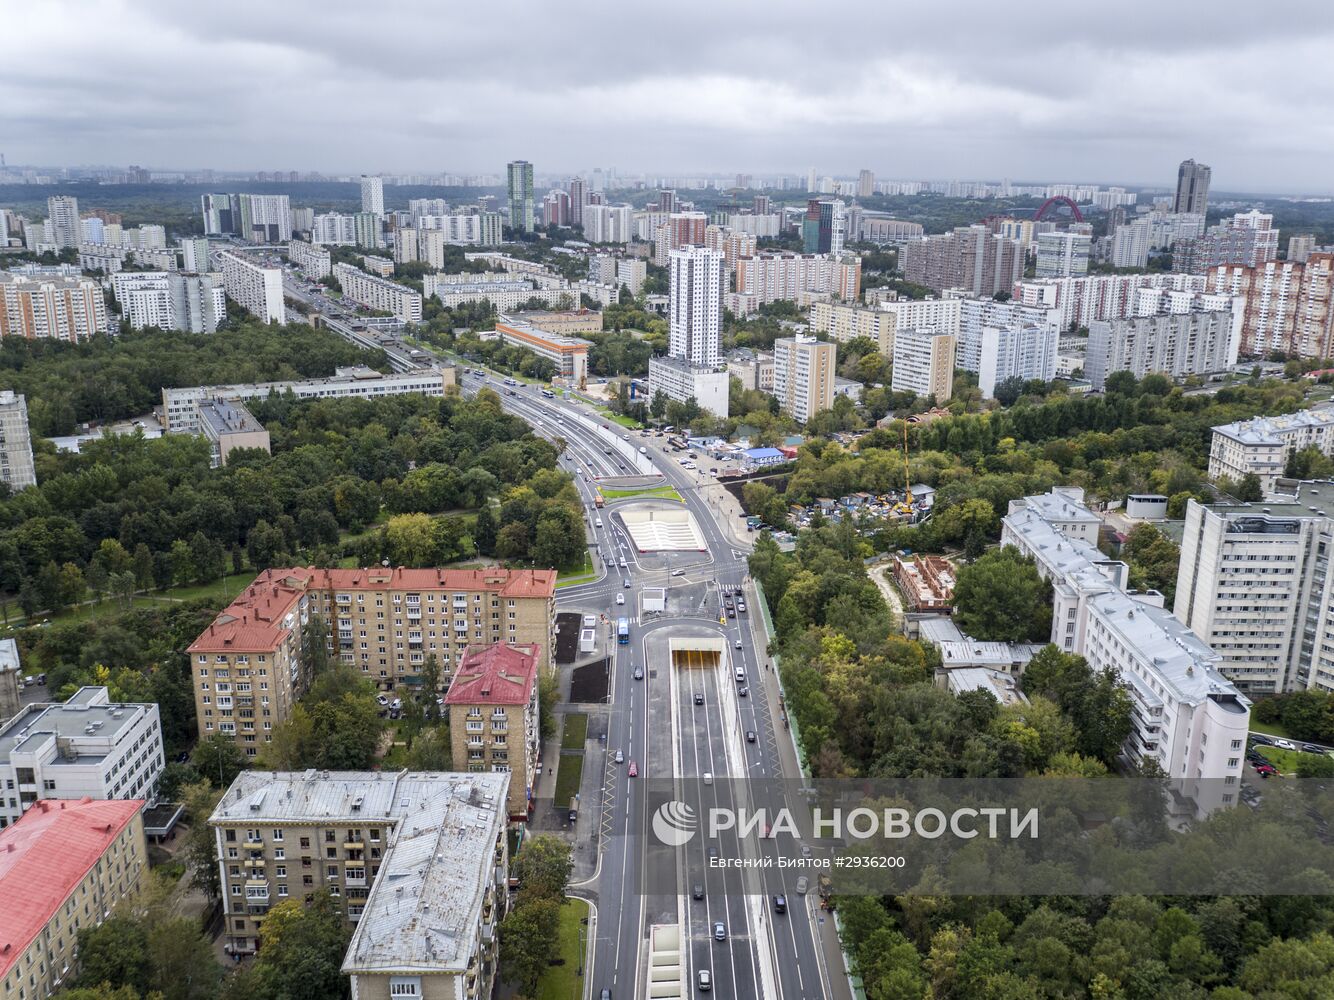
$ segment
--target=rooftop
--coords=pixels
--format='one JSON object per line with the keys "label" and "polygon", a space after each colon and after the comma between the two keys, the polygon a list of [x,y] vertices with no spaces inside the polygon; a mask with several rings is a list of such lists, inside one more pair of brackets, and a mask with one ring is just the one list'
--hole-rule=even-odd
{"label": "rooftop", "polygon": [[503,773],[309,772],[241,772],[209,820],[214,824],[324,821],[382,823],[393,826],[382,865],[343,961],[344,972],[376,970],[384,972],[463,971],[469,959],[487,883],[496,877],[489,859],[505,825],[504,808],[510,777]]}
{"label": "rooftop", "polygon": [[590,340],[549,332],[513,316],[505,315],[499,318],[495,326],[497,332],[503,335],[517,336],[521,339],[536,341],[558,350],[569,351],[585,350],[593,345]]}
{"label": "rooftop", "polygon": [[266,429],[244,406],[237,402],[220,397],[202,400],[198,404],[199,416],[214,437],[218,437],[225,434],[262,432]]}
{"label": "rooftop", "polygon": [[65,703],[34,703],[26,705],[10,720],[0,725],[0,759],[7,759],[12,753],[35,752],[52,739],[69,741],[69,755],[61,754],[51,763],[55,765],[89,762],[106,756],[114,747],[121,733],[139,723],[146,713],[157,710],[156,704],[132,704],[110,703],[106,687],[85,687]]}
{"label": "rooftop", "polygon": [[992,694],[1001,705],[1027,704],[1028,699],[1019,689],[1016,678],[1002,670],[990,669],[983,667],[969,667],[950,671],[947,678],[947,684],[950,691],[957,694],[967,691],[982,690]]}
{"label": "rooftop", "polygon": [[1083,490],[1076,487],[1053,487],[1048,493],[1025,497],[1022,502],[1046,521],[1077,522],[1096,525],[1100,523],[1099,517],[1083,505]]}
{"label": "rooftop", "polygon": [[479,650],[470,650],[457,668],[446,697],[446,704],[471,705],[479,704],[498,705],[525,705],[530,702],[536,681],[540,649],[536,644],[514,645],[497,643]]}
{"label": "rooftop", "polygon": [[1273,416],[1264,416],[1213,427],[1213,432],[1232,438],[1242,444],[1279,446],[1283,444],[1283,435],[1299,431],[1304,428],[1326,428],[1334,424],[1334,403],[1288,414]]}
{"label": "rooftop", "polygon": [[41,800],[28,810],[18,821],[0,833],[0,979],[4,978],[23,952],[128,823],[139,813],[143,800]]}

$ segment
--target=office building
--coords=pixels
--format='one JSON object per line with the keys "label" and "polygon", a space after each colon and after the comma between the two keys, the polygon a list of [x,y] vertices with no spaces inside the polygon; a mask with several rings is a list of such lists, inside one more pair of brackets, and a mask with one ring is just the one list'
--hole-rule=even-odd
{"label": "office building", "polygon": [[1129,761],[1140,766],[1153,762],[1171,781],[1170,792],[1191,803],[1197,815],[1235,804],[1249,719],[1250,702],[1220,670],[1221,657],[1162,607],[1162,595],[1152,591],[1138,594],[1127,592],[1128,566],[1105,556],[1095,546],[1100,520],[1084,506],[1082,489],[1058,486],[1047,494],[1012,500],[1002,524],[1002,545],[1014,545],[1022,555],[1033,559],[1040,575],[1054,588],[1052,642],[1066,651],[1084,656],[1094,671],[1112,670],[1123,683],[1131,700],[1133,729],[1122,750]]}
{"label": "office building", "polygon": [[384,374],[363,366],[338,368],[333,376],[306,380],[190,387],[162,388],[164,429],[169,433],[203,434],[197,407],[203,400],[218,398],[232,400],[264,399],[270,396],[291,393],[296,399],[333,399],[356,398],[373,399],[396,395],[417,394],[438,398],[443,396],[447,387],[456,384],[454,367],[414,369],[399,373]]}
{"label": "office building", "polygon": [[119,905],[135,898],[148,884],[148,856],[139,801],[59,800],[43,799],[16,824],[0,832],[0,970],[0,996],[7,1000],[38,1000],[71,988],[78,963],[77,949],[80,934],[97,928]]}
{"label": "office building", "polygon": [[72,342],[81,341],[109,329],[109,318],[101,287],[94,278],[29,276],[3,270],[0,274],[0,336],[32,339],[47,338]]}
{"label": "office building", "polygon": [[723,296],[727,289],[723,255],[716,251],[694,246],[671,251],[669,261],[669,356],[684,359],[694,365],[716,368],[720,359]]}
{"label": "office building", "polygon": [[957,342],[956,335],[929,329],[908,328],[894,331],[892,353],[893,364],[891,386],[894,391],[909,391],[923,397],[934,397],[937,406],[951,399]]}
{"label": "office building", "polygon": [[507,811],[510,822],[527,822],[533,806],[533,788],[540,748],[538,698],[538,663],[540,651],[536,645],[512,646],[503,642],[470,650],[461,661],[445,697],[452,747],[452,759],[456,770],[472,772],[509,772],[510,782]]}
{"label": "office building", "polygon": [[332,259],[329,251],[313,244],[300,240],[290,240],[287,247],[289,261],[297,266],[306,278],[317,281],[330,276],[332,272]]}
{"label": "office building", "polygon": [[14,491],[36,484],[35,471],[25,396],[4,388],[0,393],[0,481]]}
{"label": "office building", "polygon": [[683,358],[669,357],[651,357],[649,361],[649,399],[660,390],[669,399],[685,402],[694,399],[701,409],[720,418],[727,418],[729,403],[729,375],[727,369],[696,365]]}
{"label": "office building", "polygon": [[587,381],[588,351],[593,342],[584,339],[545,331],[517,316],[503,315],[496,324],[496,332],[504,343],[520,346],[553,363],[556,375],[567,380],[575,386],[582,387]]}
{"label": "office building", "polygon": [[1287,247],[1286,260],[1298,263],[1305,263],[1311,254],[1316,248],[1316,239],[1314,234],[1296,234],[1289,237]]}
{"label": "office building", "polygon": [[49,197],[47,201],[51,243],[60,249],[77,247],[81,241],[81,229],[77,197],[60,195]]}
{"label": "office building", "polygon": [[284,325],[286,321],[281,268],[269,267],[248,258],[244,252],[231,250],[220,250],[217,255],[220,263],[226,292],[236,303],[262,322]]}
{"label": "office building", "polygon": [[113,294],[120,305],[123,319],[133,329],[143,329],[147,327],[201,333],[214,333],[226,318],[225,293],[222,274],[217,273],[191,274],[160,272],[120,272],[112,276]]}
{"label": "office building", "polygon": [[1221,656],[1220,669],[1248,694],[1272,694],[1309,689],[1334,693],[1334,603],[1328,553],[1334,545],[1334,487],[1325,481],[1298,485],[1295,496],[1272,498],[1261,503],[1203,505],[1192,499],[1187,506],[1174,609],[1175,616]]}
{"label": "office building", "polygon": [[302,663],[303,631],[317,614],[328,630],[330,648],[338,660],[384,688],[420,686],[425,657],[435,655],[441,667],[441,681],[447,685],[468,647],[499,642],[540,645],[542,669],[549,665],[554,622],[555,570],[512,570],[496,567],[473,570],[387,568],[378,566],[365,569],[270,569],[259,575],[190,645],[198,723],[201,738],[217,733],[236,738],[249,756],[270,739],[272,726],[283,722],[310,682],[309,665]]}
{"label": "office building", "polygon": [[385,214],[384,204],[383,177],[361,174],[360,178],[361,212],[381,216]]}
{"label": "office building", "polygon": [[875,176],[872,170],[866,169],[860,170],[857,185],[857,197],[862,198],[867,198],[872,197],[875,193]]}
{"label": "office building", "polygon": [[14,823],[41,798],[75,798],[155,800],[158,781],[165,765],[159,711],[156,703],[126,704],[110,702],[107,687],[82,687],[64,703],[29,703],[14,717],[0,723],[0,826]]}
{"label": "office building", "polygon": [[1182,162],[1179,167],[1177,185],[1172,209],[1174,213],[1189,213],[1203,216],[1207,214],[1208,193],[1211,179],[1211,168],[1203,164],[1197,164],[1192,158]]}
{"label": "office building", "polygon": [[958,287],[974,295],[989,296],[1002,291],[1008,292],[1023,273],[1024,253],[1019,241],[993,233],[983,223],[956,228],[952,232],[905,243],[900,251],[900,267],[907,281],[941,291]]}
{"label": "office building", "polygon": [[509,784],[509,774],[313,771],[240,773],[209,818],[220,860],[225,951],[242,957],[261,949],[264,917],[272,905],[288,899],[309,900],[321,889],[336,896],[353,931],[340,970],[351,978],[351,994],[361,1000],[491,997],[498,957],[496,930],[507,908],[508,840],[503,810]]}
{"label": "office building", "polygon": [[517,232],[532,232],[534,228],[534,180],[532,163],[520,160],[511,162],[507,166],[508,192],[511,227]]}
{"label": "office building", "polygon": [[1244,356],[1261,356],[1275,351],[1310,358],[1328,357],[1334,350],[1334,309],[1330,306],[1334,293],[1334,252],[1317,252],[1309,255],[1304,263],[1292,261],[1269,261],[1259,267],[1221,266],[1208,270],[1207,279],[1209,291],[1243,298],[1243,311],[1240,352]]}
{"label": "office building", "polygon": [[590,204],[583,207],[583,223],[585,239],[592,244],[629,244],[633,238],[632,217],[632,208],[628,205],[612,205]]}
{"label": "office building", "polygon": [[1211,479],[1226,477],[1236,482],[1249,473],[1257,476],[1265,493],[1272,492],[1277,485],[1276,480],[1283,475],[1288,457],[1294,452],[1313,447],[1326,456],[1334,455],[1334,405],[1325,404],[1292,413],[1275,416],[1262,416],[1213,427],[1208,472]]}
{"label": "office building", "polygon": [[1245,213],[1239,213],[1208,230],[1202,237],[1195,239],[1179,240],[1174,248],[1173,270],[1191,274],[1206,274],[1210,269],[1220,266],[1231,265],[1255,268],[1277,259],[1279,231],[1273,227],[1272,215],[1253,210]]}
{"label": "office building", "polygon": [[754,295],[759,304],[782,300],[792,300],[803,306],[809,305],[823,297],[830,297],[846,302],[855,302],[860,298],[861,260],[858,255],[816,255],[766,251],[738,260],[735,273],[737,294]]}
{"label": "office building", "polygon": [[774,393],[783,412],[802,423],[807,422],[816,414],[833,406],[836,362],[836,347],[835,343],[798,335],[791,338],[778,338],[774,344]]}
{"label": "office building", "polygon": [[1191,300],[1187,311],[1173,310],[1108,321],[1096,321],[1090,326],[1084,365],[1084,377],[1100,392],[1105,386],[1107,377],[1114,372],[1128,371],[1138,379],[1150,373],[1160,373],[1174,379],[1229,371],[1236,363],[1241,336],[1242,312],[1239,302],[1227,296],[1180,294]]}
{"label": "office building", "polygon": [[182,258],[182,270],[187,272],[198,273],[206,272],[211,270],[208,239],[203,237],[188,237],[180,239],[180,247]]}
{"label": "office building", "polygon": [[231,451],[238,449],[259,449],[271,454],[269,433],[241,402],[220,397],[210,397],[199,401],[196,406],[200,434],[209,442],[211,467],[218,468],[226,464]]}
{"label": "office building", "polygon": [[323,213],[314,216],[311,231],[311,243],[319,245],[355,245],[357,236],[355,216],[336,213]]}
{"label": "office building", "polygon": [[1071,231],[1054,231],[1037,234],[1036,278],[1080,277],[1087,274],[1092,240],[1090,234]]}
{"label": "office building", "polygon": [[406,323],[421,323],[423,296],[411,288],[388,279],[367,273],[359,268],[342,262],[333,266],[333,276],[339,282],[344,296],[370,308],[390,313]]}
{"label": "office building", "polygon": [[839,199],[809,199],[802,223],[803,251],[808,254],[838,254],[842,253],[845,237],[845,204]]}

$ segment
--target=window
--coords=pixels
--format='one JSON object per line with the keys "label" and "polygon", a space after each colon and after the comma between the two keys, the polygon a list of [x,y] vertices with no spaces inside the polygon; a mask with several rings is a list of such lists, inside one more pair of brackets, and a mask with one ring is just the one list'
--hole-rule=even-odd
{"label": "window", "polygon": [[390,995],[396,997],[420,997],[420,977],[390,977]]}
{"label": "window", "polygon": [[1232,740],[1230,748],[1235,751],[1241,749],[1242,745],[1242,740]]}
{"label": "window", "polygon": [[1239,758],[1229,758],[1227,767],[1232,768],[1238,767],[1240,762]]}

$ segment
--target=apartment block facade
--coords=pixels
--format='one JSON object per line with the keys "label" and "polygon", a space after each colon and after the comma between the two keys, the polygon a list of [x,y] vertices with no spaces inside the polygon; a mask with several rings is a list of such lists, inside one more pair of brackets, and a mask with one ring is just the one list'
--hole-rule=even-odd
{"label": "apartment block facade", "polygon": [[959,287],[974,295],[989,296],[1001,291],[1008,291],[1023,274],[1024,252],[1018,241],[990,231],[986,225],[975,224],[956,228],[948,233],[925,237],[919,241],[905,243],[901,250],[900,266],[906,280],[939,291]]}
{"label": "apartment block facade", "polygon": [[286,323],[285,305],[281,268],[269,267],[248,258],[244,253],[222,249],[218,254],[226,294],[262,322],[282,325]]}
{"label": "apartment block facade", "polygon": [[1229,296],[1206,296],[1197,296],[1193,310],[1094,322],[1090,327],[1084,366],[1085,376],[1096,390],[1103,390],[1108,376],[1114,372],[1128,371],[1138,379],[1150,373],[1162,373],[1176,380],[1187,376],[1226,372],[1236,364],[1241,336],[1242,312],[1241,302]]}
{"label": "apartment block facade", "polygon": [[383,277],[371,274],[349,264],[340,263],[333,266],[333,275],[340,283],[344,296],[370,308],[387,312],[408,323],[421,323],[423,296],[411,288]]}
{"label": "apartment block facade", "polygon": [[311,680],[302,656],[305,631],[316,614],[324,622],[332,654],[383,689],[420,685],[425,658],[434,654],[441,667],[441,682],[447,684],[470,646],[500,642],[539,645],[543,669],[549,664],[554,624],[555,571],[490,568],[482,570],[415,569],[374,567],[367,569],[270,569],[261,574],[189,647],[200,737],[220,733],[234,738],[251,757],[270,739],[273,726],[285,720]]}
{"label": "apartment block facade", "polygon": [[1284,415],[1254,418],[1212,428],[1208,474],[1213,479],[1227,477],[1236,482],[1249,473],[1258,476],[1263,491],[1272,492],[1283,474],[1288,456],[1295,451],[1313,447],[1326,456],[1334,454],[1334,406],[1326,404]]}
{"label": "apartment block facade", "polygon": [[288,244],[288,259],[299,268],[306,278],[318,281],[332,274],[331,256],[328,250],[302,240],[290,240]]}
{"label": "apartment block facade", "polygon": [[896,332],[894,340],[891,388],[896,391],[909,391],[924,397],[934,397],[937,404],[942,404],[951,398],[957,343],[957,339],[953,334],[937,332],[933,330],[904,329]]}
{"label": "apartment block facade", "polygon": [[1305,262],[1271,260],[1259,266],[1221,265],[1207,271],[1208,288],[1212,292],[1242,297],[1243,301],[1240,353],[1244,356],[1260,356],[1274,351],[1314,358],[1328,357],[1334,350],[1334,253],[1319,252],[1309,254]]}
{"label": "apartment block facade", "polygon": [[91,278],[31,276],[5,271],[0,273],[0,337],[46,338],[77,342],[109,329],[108,313],[102,291],[97,281]]}
{"label": "apartment block facade", "polygon": [[816,414],[833,406],[837,347],[834,343],[800,335],[792,338],[778,338],[774,344],[774,393],[783,412],[804,424]]}
{"label": "apartment block facade", "polygon": [[0,480],[16,491],[36,484],[34,460],[31,445],[31,435],[25,396],[7,389],[0,391]]}

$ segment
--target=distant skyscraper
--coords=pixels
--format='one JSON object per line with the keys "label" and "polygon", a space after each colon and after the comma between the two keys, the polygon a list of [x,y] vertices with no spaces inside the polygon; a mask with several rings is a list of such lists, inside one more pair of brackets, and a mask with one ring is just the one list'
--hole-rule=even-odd
{"label": "distant skyscraper", "polygon": [[583,225],[583,208],[586,203],[586,184],[583,177],[574,177],[569,181],[568,190],[570,201],[570,220],[572,225]]}
{"label": "distant skyscraper", "polygon": [[516,231],[529,232],[534,231],[534,177],[532,164],[527,161],[511,161],[507,166],[511,225]]}
{"label": "distant skyscraper", "polygon": [[227,194],[203,194],[201,198],[201,209],[205,235],[232,235],[237,233],[237,225],[239,221],[239,204],[236,196]]}
{"label": "distant skyscraper", "polygon": [[181,245],[183,264],[183,270],[187,272],[204,272],[210,270],[209,257],[209,242],[207,238],[201,237],[182,238]]}
{"label": "distant skyscraper", "polygon": [[80,241],[81,233],[77,198],[70,196],[53,196],[48,199],[48,212],[51,226],[52,242],[60,248],[77,247]]}
{"label": "distant skyscraper", "polygon": [[1206,215],[1208,193],[1211,176],[1211,168],[1203,164],[1197,164],[1192,158],[1182,162],[1179,167],[1177,187],[1173,207],[1173,213],[1189,213]]}
{"label": "distant skyscraper", "polygon": [[873,196],[875,192],[875,175],[870,169],[862,169],[859,174],[857,186],[857,196],[860,198],[867,198]]}
{"label": "distant skyscraper", "polygon": [[376,176],[370,176],[362,174],[360,179],[362,211],[382,216],[384,212],[383,178]]}
{"label": "distant skyscraper", "polygon": [[722,323],[722,305],[727,286],[724,270],[725,256],[720,252],[697,246],[687,246],[669,253],[670,280],[669,289],[669,356],[688,360],[692,365],[714,367],[719,364]]}
{"label": "distant skyscraper", "polygon": [[843,202],[838,200],[822,199],[810,199],[802,227],[804,249],[805,253],[841,253],[843,248],[845,219]]}
{"label": "distant skyscraper", "polygon": [[817,184],[818,184],[816,168],[812,167],[808,170],[806,189],[809,192],[816,192],[818,189]]}

